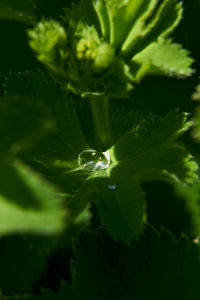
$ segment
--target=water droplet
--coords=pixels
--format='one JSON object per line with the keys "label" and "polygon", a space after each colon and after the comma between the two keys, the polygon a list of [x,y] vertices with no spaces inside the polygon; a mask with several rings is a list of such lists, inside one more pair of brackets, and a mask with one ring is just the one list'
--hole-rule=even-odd
{"label": "water droplet", "polygon": [[108,187],[108,189],[112,191],[116,190],[117,187],[116,184],[109,184]]}
{"label": "water droplet", "polygon": [[102,170],[108,168],[110,164],[110,157],[109,153],[105,152],[99,152],[95,150],[91,149],[89,150],[85,150],[79,154],[78,159],[78,163],[80,167],[87,170],[92,171]]}

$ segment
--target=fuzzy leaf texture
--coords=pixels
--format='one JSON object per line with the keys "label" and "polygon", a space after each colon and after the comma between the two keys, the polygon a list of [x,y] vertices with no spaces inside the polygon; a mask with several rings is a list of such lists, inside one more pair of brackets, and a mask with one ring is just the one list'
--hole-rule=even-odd
{"label": "fuzzy leaf texture", "polygon": [[124,53],[124,55],[128,55],[131,59],[134,55],[142,50],[160,37],[166,36],[173,31],[180,21],[182,14],[182,7],[180,2],[173,0],[166,0],[161,3],[159,7],[156,8],[156,11],[152,18],[150,18],[150,21],[144,22],[140,25],[138,29],[136,26],[136,34],[133,26],[133,34],[132,32],[123,46],[122,50]]}
{"label": "fuzzy leaf texture", "polygon": [[[125,242],[137,237],[142,232],[143,228],[143,220],[145,209],[145,199],[144,194],[137,177],[133,172],[129,172],[129,170],[124,170],[121,168],[114,168],[109,175],[108,172],[102,172],[105,177],[102,179],[100,174],[96,174],[97,177],[95,181],[90,183],[97,185],[96,186],[97,191],[94,198],[99,215],[101,221],[114,238],[119,239]],[[90,184],[87,189],[91,191]]]}
{"label": "fuzzy leaf texture", "polygon": [[[172,182],[195,183],[198,179],[197,171],[198,167],[189,154],[186,153],[184,149],[177,145],[175,141],[179,135],[183,133],[191,124],[186,121],[186,115],[173,110],[163,119],[156,118],[150,119],[139,124],[137,128],[123,137],[110,149],[111,159],[113,163],[110,168],[100,174],[95,174],[96,188],[98,188],[96,195],[96,203],[102,223],[106,225],[108,230],[117,238],[126,241],[136,237],[142,230],[142,221],[145,215],[145,198],[141,186],[143,182],[157,179]],[[198,211],[198,204],[191,214],[191,218],[197,218],[194,216]],[[199,233],[199,227],[197,223],[196,229]],[[92,190],[89,184],[88,190]],[[124,220],[120,224],[119,220]],[[188,197],[187,201],[190,201]]]}
{"label": "fuzzy leaf texture", "polygon": [[160,294],[164,300],[173,299],[190,299],[191,294],[198,298],[199,292],[198,286],[199,278],[199,246],[184,236],[177,239],[168,231],[164,229],[157,231],[152,226],[146,226],[144,234],[139,240],[132,243],[128,246],[118,242],[113,241],[107,233],[103,229],[98,232],[90,231],[83,231],[75,245],[74,250],[74,259],[72,265],[72,279],[71,283],[62,282],[58,293],[43,289],[42,296],[33,296],[35,295],[5,297],[5,300],[43,300],[70,299],[79,300],[80,298],[89,299],[132,299],[133,297],[137,299],[152,300],[160,299]]}
{"label": "fuzzy leaf texture", "polygon": [[139,70],[136,75],[140,81],[143,76],[143,71],[152,74],[156,74],[160,75],[165,74],[171,76],[177,76],[182,77],[191,75],[193,71],[191,68],[191,64],[193,63],[193,59],[188,56],[188,51],[184,49],[178,44],[173,43],[169,40],[160,39],[157,43],[153,43],[144,50],[134,57],[132,61],[134,67],[134,63],[138,64],[141,66]]}
{"label": "fuzzy leaf texture", "polygon": [[103,229],[99,233],[91,232],[82,232],[80,238],[75,247],[75,259],[73,265],[73,276],[72,283],[61,287],[63,293],[57,294],[46,292],[46,296],[50,295],[53,297],[48,299],[66,299],[68,298],[77,300],[81,298],[88,299],[134,299],[155,300],[160,299],[160,295],[166,300],[170,297],[173,299],[190,299],[191,291],[193,296],[198,296],[199,258],[199,246],[188,241],[186,237],[176,240],[172,234],[164,229],[160,232],[150,227],[146,227],[144,236],[140,240],[133,243],[128,247],[120,243],[114,242]]}
{"label": "fuzzy leaf texture", "polygon": [[[113,154],[114,159],[120,167],[126,168],[137,172],[137,176],[143,176],[151,179],[155,176],[167,173],[176,175],[178,179],[187,182],[193,182],[198,178],[195,172],[197,169],[197,165],[193,162],[191,158],[180,145],[175,144],[176,139],[190,127],[192,123],[187,121],[187,114],[179,112],[176,110],[170,112],[162,119],[159,117],[150,117],[149,120],[141,122],[138,126],[121,138],[111,150]],[[150,156],[152,160],[148,160]]]}
{"label": "fuzzy leaf texture", "polygon": [[[70,206],[72,211],[75,215],[81,212],[88,203],[96,198],[95,202],[98,208],[101,219],[113,235],[123,240],[127,240],[136,236],[142,230],[142,221],[144,210],[144,196],[140,186],[141,182],[157,178],[167,180],[180,180],[184,182],[193,182],[197,180],[197,166],[188,154],[181,147],[177,147],[174,143],[178,136],[186,130],[190,125],[186,120],[186,115],[173,111],[166,116],[164,120],[157,118],[151,118],[147,121],[138,125],[138,128],[127,134],[117,142],[110,151],[112,163],[110,167],[105,171],[97,171],[93,174],[87,174],[80,170],[75,170],[71,173],[65,172],[51,178],[56,184],[61,185],[66,193],[72,193],[72,187],[79,190],[72,198]],[[112,191],[112,186],[117,188]],[[127,170],[124,175],[124,168]],[[124,221],[119,223],[119,219]],[[131,178],[128,182],[127,178]],[[122,197],[125,200],[121,201]],[[70,185],[66,184],[68,181]],[[123,178],[126,178],[124,182]]]}
{"label": "fuzzy leaf texture", "polygon": [[[66,15],[62,18],[66,25],[64,26],[54,21],[42,21],[28,32],[30,39],[30,46],[36,53],[38,59],[48,67],[53,73],[54,78],[61,84],[62,88],[72,90],[72,92],[83,97],[94,97],[98,96],[115,97],[121,98],[125,96],[135,82],[147,75],[154,69],[165,75],[185,76],[190,75],[192,71],[190,67],[193,61],[188,56],[188,52],[176,44],[160,39],[168,36],[176,27],[180,21],[182,16],[182,7],[181,3],[175,0],[165,0],[161,3],[154,0],[150,0],[146,1],[142,0],[134,1],[98,0],[96,1],[80,1],[80,5],[73,5],[71,9],[66,9]],[[173,63],[178,57],[178,62]]]}
{"label": "fuzzy leaf texture", "polygon": [[[101,212],[103,206],[107,207],[107,217],[113,206],[116,214],[112,213],[112,218],[113,224],[109,224],[116,236],[126,240],[133,236],[137,235],[137,231],[140,231],[142,224],[143,199],[141,190],[136,182],[136,190],[138,194],[139,200],[129,197],[127,197],[126,204],[120,203],[117,207],[115,199],[122,197],[124,192],[125,186],[115,192],[110,194],[108,186],[109,182],[116,181],[115,177],[121,179],[125,176],[116,171],[110,181],[106,172],[102,173],[107,177],[105,179],[107,183],[103,186],[102,193],[99,189],[102,183],[100,173],[95,172],[96,176],[100,178],[100,186],[96,186],[95,179],[91,178],[92,173],[83,169],[79,168],[77,159],[80,152],[89,148],[82,135],[74,109],[70,102],[54,87],[52,82],[46,83],[42,74],[29,73],[17,78],[14,76],[10,77],[6,86],[7,93],[11,96],[15,90],[19,93],[23,93],[27,97],[32,94],[32,85],[41,87],[36,90],[37,98],[47,97],[49,101],[52,98],[52,104],[55,110],[59,136],[54,132],[42,137],[35,142],[28,141],[24,148],[20,152],[20,158],[30,165],[44,176],[51,182],[58,187],[61,192],[66,194],[68,199],[68,210],[71,211],[70,216],[76,223],[76,218],[86,209],[90,201],[93,201],[89,195],[97,192],[102,199],[102,203],[98,204]],[[123,219],[124,225],[115,227],[117,223],[118,217]],[[109,200],[110,196],[114,196],[111,205],[104,200],[104,197]],[[131,183],[126,188],[131,189]],[[49,90],[49,96],[45,91]],[[129,217],[126,217],[127,211]]]}
{"label": "fuzzy leaf texture", "polygon": [[75,222],[79,216],[88,206],[92,202],[96,204],[101,221],[115,238],[127,241],[137,237],[142,231],[145,214],[145,196],[141,186],[143,182],[155,179],[170,182],[194,183],[197,179],[197,165],[183,147],[175,143],[177,138],[187,130],[192,125],[187,120],[187,114],[181,113],[176,110],[170,112],[164,118],[153,116],[146,117],[146,120],[137,122],[135,126],[127,133],[118,139],[113,147],[108,150],[111,157],[111,165],[105,170],[92,172],[81,168],[78,164],[78,156],[81,152],[90,148],[83,136],[73,105],[50,81],[45,82],[42,73],[37,75],[33,73],[19,78],[11,78],[7,85],[7,89],[11,95],[13,90],[18,88],[18,92],[22,91],[26,95],[30,95],[32,91],[31,87],[24,91],[23,86],[29,87],[29,82],[34,82],[35,87],[40,81],[41,87],[37,92],[42,95],[44,90],[48,90],[52,99],[51,104],[54,109],[56,117],[57,130],[47,134],[35,142],[29,142],[20,153],[20,158],[30,165],[39,172],[49,181],[59,188],[61,192],[67,196],[67,208],[70,212],[70,219],[67,223]]}

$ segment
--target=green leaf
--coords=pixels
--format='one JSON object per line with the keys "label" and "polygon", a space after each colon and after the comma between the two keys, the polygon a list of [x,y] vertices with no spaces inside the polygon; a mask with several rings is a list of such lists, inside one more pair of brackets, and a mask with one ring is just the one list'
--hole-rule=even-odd
{"label": "green leaf", "polygon": [[53,121],[49,114],[48,108],[44,106],[40,99],[35,99],[34,103],[29,97],[18,94],[11,96],[6,96],[0,99],[0,133],[1,139],[0,152],[6,154],[7,154],[11,147],[18,146],[26,141],[34,139],[39,137],[47,131],[53,127]]}
{"label": "green leaf", "polygon": [[79,153],[86,149],[90,148],[89,147],[81,129],[78,117],[76,112],[76,108],[74,104],[73,103],[71,98],[66,99],[64,96],[59,99],[55,99],[53,105],[59,130],[61,132],[59,132],[62,136],[65,143],[71,151],[72,154],[73,152],[73,156],[77,158]]}
{"label": "green leaf", "polygon": [[[0,200],[0,231],[1,235],[16,232],[33,232],[43,234],[50,234],[62,231],[64,223],[64,217],[66,217],[66,212],[63,208],[60,195],[47,183],[43,180],[34,172],[19,162],[15,163],[11,162],[5,162],[1,161]],[[9,187],[12,182],[12,188]]]}
{"label": "green leaf", "polygon": [[[76,246],[75,251],[75,260],[73,266],[74,271],[73,274],[72,288],[73,294],[73,299],[80,299],[81,296],[86,299],[98,299],[96,300],[105,299],[126,299],[122,288],[121,292],[121,284],[117,276],[116,272],[112,268],[112,264],[110,265],[109,261],[105,255],[106,253],[101,246],[101,242],[97,238],[95,233],[91,233],[83,232],[80,237],[79,242]],[[110,241],[105,233],[106,239],[103,241]],[[86,255],[86,247],[88,247],[87,257]],[[108,250],[110,253],[111,248],[109,247]],[[101,258],[103,254],[104,259]],[[89,281],[90,283],[90,289],[89,286]],[[111,246],[110,242],[109,246]]]}
{"label": "green leaf", "polygon": [[101,28],[101,32],[105,40],[108,42],[110,41],[110,22],[108,13],[108,9],[106,5],[106,1],[104,0],[92,0],[93,5],[98,16]]}
{"label": "green leaf", "polygon": [[132,130],[119,139],[113,147],[109,151],[111,158],[111,166],[105,171],[98,171],[91,174],[78,169],[71,172],[67,171],[53,178],[56,185],[61,186],[64,192],[73,195],[68,202],[68,207],[71,211],[74,218],[91,202],[95,202],[101,221],[115,238],[125,241],[135,238],[141,233],[142,227],[142,222],[145,216],[145,204],[143,192],[140,186],[142,182],[155,179],[163,180],[168,182],[181,181],[189,183],[197,181],[197,164],[193,161],[191,156],[185,152],[184,148],[175,143],[177,138],[182,134],[191,126],[191,122],[187,122],[187,114],[181,113],[175,110],[169,113],[163,119],[159,117],[149,117],[138,125]]}
{"label": "green leaf", "polygon": [[[13,137],[17,141],[23,134],[26,144],[21,151],[20,157],[24,157],[26,161],[31,162],[45,172],[53,175],[60,170],[62,172],[70,168],[78,168],[77,159],[80,152],[88,148],[87,144],[81,130],[75,107],[69,95],[62,93],[53,80],[41,72],[27,72],[19,74],[12,74],[6,79],[5,88],[7,97],[11,98],[11,102],[5,102],[7,111],[7,116],[5,109],[0,116],[2,119],[2,131],[5,131],[6,123],[8,128],[4,137],[10,143]],[[48,117],[52,125],[48,130],[44,130],[42,137],[41,135],[42,131],[41,127],[45,125],[45,117],[49,125]],[[37,138],[36,141],[30,141],[31,129]],[[13,100],[16,94],[22,96],[16,104]],[[11,132],[16,131],[10,137],[8,134],[10,129]],[[26,100],[25,104],[21,101],[24,99]],[[18,108],[21,107],[22,112]],[[12,124],[15,124],[14,129]],[[25,107],[23,111],[23,106]]]}
{"label": "green leaf", "polygon": [[11,20],[13,20],[21,22],[27,24],[34,24],[36,19],[34,13],[35,6],[32,0],[19,0],[15,1],[11,0],[1,0],[0,7],[0,19]]}
{"label": "green leaf", "polygon": [[98,213],[101,221],[112,235],[115,238],[126,242],[137,237],[141,232],[143,227],[144,205],[144,195],[139,183],[133,172],[128,170],[124,170],[118,167],[108,168],[108,171],[99,171],[91,173],[85,172],[81,169],[70,173],[61,175],[51,179],[57,185],[66,193],[71,194],[71,197],[68,197],[68,201],[67,206],[70,213],[70,217],[72,221],[75,221],[82,211],[86,209],[90,203],[94,203],[98,210]]}
{"label": "green leaf", "polygon": [[200,268],[199,255],[199,246],[189,242],[187,238],[183,237],[178,240],[169,232],[165,230],[158,232],[147,225],[144,235],[137,241],[128,246],[123,244],[114,242],[103,229],[99,232],[83,232],[75,248],[75,257],[73,265],[73,278],[72,283],[73,299],[127,299],[160,300],[161,294],[163,300],[171,299],[191,299],[191,295],[198,298],[199,292],[198,284]]}
{"label": "green leaf", "polygon": [[59,188],[60,191],[67,196],[68,200],[77,193],[81,185],[82,185],[89,175],[88,171],[81,169],[78,164],[78,154],[71,151],[67,146],[64,141],[58,138],[58,136],[47,136],[47,138],[40,141],[40,143],[35,144],[31,144],[25,149],[20,154],[20,158],[28,164],[33,168],[39,172],[42,173],[45,178],[54,185]]}
{"label": "green leaf", "polygon": [[115,238],[125,241],[135,238],[141,233],[143,227],[142,222],[144,211],[144,195],[135,175],[132,171],[125,170],[118,168],[109,168],[108,171],[99,171],[91,173],[90,172],[79,169],[51,178],[49,179],[61,188],[62,186],[62,192],[63,191],[72,197],[68,197],[67,207],[70,213],[71,220],[76,222],[77,217],[88,207],[91,202],[97,207],[99,216],[102,222]]}
{"label": "green leaf", "polygon": [[200,211],[199,199],[200,189],[200,184],[199,182],[191,185],[185,185],[180,183],[174,184],[174,189],[176,196],[183,199],[186,210],[188,212],[191,225],[191,230],[190,228],[191,233],[195,236],[200,235],[200,217],[199,219]]}
{"label": "green leaf", "polygon": [[5,94],[9,96],[13,96],[19,94],[27,97],[33,99],[39,99],[45,103],[50,105],[55,98],[59,95],[59,97],[61,93],[60,89],[56,85],[55,81],[45,73],[41,71],[37,70],[38,71],[31,71],[19,72],[15,73],[11,72],[8,75],[5,79],[4,86]]}
{"label": "green leaf", "polygon": [[101,178],[97,177],[97,184],[98,193],[96,196],[95,204],[96,204],[101,221],[106,227],[113,237],[121,240],[125,242],[137,237],[141,232],[143,227],[143,223],[142,221],[144,213],[144,195],[142,190],[136,178],[134,173],[129,171],[118,168],[113,168],[109,177]]}
{"label": "green leaf", "polygon": [[0,107],[0,121],[1,127],[0,131],[2,142],[0,146],[0,151],[8,154],[9,150],[15,150],[16,153],[23,148],[27,143],[36,142],[38,139],[43,138],[47,134],[52,134],[55,130],[55,119],[53,115],[52,102],[55,98],[60,96],[59,90],[55,88],[55,84],[53,81],[49,81],[42,72],[24,72],[26,73],[9,74],[4,83],[5,96],[0,99],[1,106]]}
{"label": "green leaf", "polygon": [[72,220],[77,218],[76,217],[84,211],[88,205],[90,200],[89,196],[88,198],[88,193],[90,190],[88,187],[88,183],[90,172],[84,170],[80,168],[78,168],[73,170],[64,172],[58,176],[50,177],[49,180],[55,184],[60,188],[62,188],[62,191],[68,195],[68,201],[67,206],[70,212],[70,216]]}
{"label": "green leaf", "polygon": [[191,75],[193,71],[191,68],[192,62],[193,64],[193,59],[189,57],[189,53],[187,50],[180,48],[182,47],[178,44],[173,43],[169,40],[160,39],[157,43],[153,43],[138,54],[133,58],[133,63],[137,63],[141,65],[141,66],[148,65],[147,73],[152,74],[165,74],[171,76],[187,76]]}
{"label": "green leaf", "polygon": [[180,21],[182,14],[182,7],[181,3],[176,0],[164,0],[158,8],[155,14],[153,14],[153,18],[146,24],[144,22],[143,27],[133,27],[133,33],[132,31],[123,45],[122,50],[123,55],[128,58],[132,58],[138,53],[153,42],[155,42],[160,36],[164,37],[168,35],[173,31]]}
{"label": "green leaf", "polygon": [[55,176],[59,174],[64,174],[68,170],[78,167],[76,152],[75,155],[66,142],[66,140],[57,134],[49,133],[41,138],[34,142],[26,143],[23,148],[18,154],[20,158],[39,172],[43,173],[47,176]]}
{"label": "green leaf", "polygon": [[148,1],[141,0],[137,1],[131,0],[127,1],[123,0],[117,1],[109,0],[111,1],[107,1],[107,8],[110,20],[110,43],[118,50],[120,50],[121,46],[132,28],[137,24],[138,19],[142,18],[144,22],[144,14],[146,18],[149,15],[156,4],[156,0],[146,0]]}
{"label": "green leaf", "polygon": [[120,167],[126,168],[135,172],[139,178],[141,173],[141,178],[151,178],[163,173],[171,173],[181,180],[188,182],[192,182],[198,179],[196,172],[197,166],[190,156],[185,152],[183,147],[179,146],[175,143],[176,139],[186,130],[191,126],[191,122],[187,122],[187,114],[179,112],[175,110],[170,112],[162,119],[157,117],[150,118],[140,123],[137,127],[120,139],[110,151],[114,161],[118,163]]}
{"label": "green leaf", "polygon": [[[164,44],[158,50],[158,57],[155,56],[153,65],[146,59],[141,58],[142,62],[135,61],[132,65],[131,59],[153,43],[156,43],[160,37],[165,37],[171,33],[178,24],[182,16],[182,4],[176,0],[163,0],[162,2],[155,0],[126,0],[119,0],[121,1],[109,0],[85,1],[81,0],[79,5],[74,4],[71,8],[66,10],[66,14],[63,19],[67,24],[66,29],[59,23],[51,20],[49,21],[42,20],[36,27],[29,31],[30,41],[30,45],[37,54],[38,59],[46,65],[56,80],[65,90],[69,90],[83,98],[103,96],[110,98],[117,98],[124,97],[131,90],[133,81],[138,81],[147,74],[151,72],[156,73],[159,69],[168,74],[187,75],[191,74],[190,65],[192,61],[187,57],[187,53],[182,50],[181,56],[184,62],[179,58],[180,51],[178,52],[179,47],[171,46]],[[177,53],[173,60],[170,60],[172,54],[167,61],[161,63],[160,59],[165,53]],[[174,61],[178,56],[179,62],[174,65]]]}
{"label": "green leaf", "polygon": [[[17,76],[13,75],[8,78],[5,87],[7,93],[10,97],[14,97],[15,92],[17,92],[24,95],[24,97],[29,97],[32,104],[34,99],[40,99],[50,111],[53,111],[55,127],[36,141],[30,141],[26,139],[26,143],[18,153],[18,157],[34,169],[43,174],[43,175],[49,182],[58,187],[61,192],[67,196],[68,200],[67,206],[70,206],[70,199],[75,197],[74,196],[89,175],[86,171],[79,168],[78,161],[78,155],[84,150],[88,149],[89,147],[82,133],[76,111],[72,99],[68,99],[66,95],[60,91],[53,81],[40,72],[28,72]],[[87,205],[82,205],[78,213],[75,213],[75,207],[71,217],[71,221],[73,216],[75,222],[77,217]]]}
{"label": "green leaf", "polygon": [[70,26],[72,30],[76,30],[77,24],[79,22],[92,26],[94,25],[98,31],[99,32],[101,31],[99,21],[94,8],[93,4],[91,0],[82,0],[78,1],[78,4],[74,3],[72,3],[70,8],[64,8],[65,14],[62,18],[62,20]]}

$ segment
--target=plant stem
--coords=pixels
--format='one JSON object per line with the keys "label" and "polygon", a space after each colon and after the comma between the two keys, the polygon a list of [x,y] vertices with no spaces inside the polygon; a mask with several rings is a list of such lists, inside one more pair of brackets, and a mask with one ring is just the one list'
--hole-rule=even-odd
{"label": "plant stem", "polygon": [[104,97],[97,97],[95,98],[90,98],[90,103],[92,112],[94,128],[95,129],[96,145],[101,151],[106,150],[111,144],[111,131],[109,123],[109,117],[108,113],[109,107],[108,98]]}

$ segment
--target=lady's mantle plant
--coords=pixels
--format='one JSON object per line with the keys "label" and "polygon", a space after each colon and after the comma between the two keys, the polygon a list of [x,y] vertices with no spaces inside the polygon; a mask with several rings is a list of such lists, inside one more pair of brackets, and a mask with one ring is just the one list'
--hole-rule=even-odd
{"label": "lady's mantle plant", "polygon": [[117,1],[111,0],[104,1],[100,0],[92,1],[81,1],[79,6],[74,5],[72,9],[66,9],[62,24],[52,20],[42,20],[34,29],[29,31],[30,41],[30,45],[36,53],[39,60],[46,65],[63,87],[71,90],[82,97],[91,96],[118,97],[123,98],[131,88],[134,82],[138,82],[147,74],[164,74],[180,76],[190,75],[191,71],[190,66],[192,61],[187,55],[187,51],[180,48],[181,47],[168,39],[169,34],[174,30],[180,21],[182,16],[182,7],[181,3],[175,0],[166,0],[161,3],[156,0],[139,1],[131,0],[128,1],[124,0]]}
{"label": "lady's mantle plant", "polygon": [[82,1],[79,6],[74,5],[72,9],[66,9],[62,25],[52,20],[42,20],[34,29],[29,31],[30,45],[35,51],[39,60],[46,65],[56,80],[64,90],[69,90],[78,95],[91,99],[91,104],[96,131],[97,139],[96,143],[98,148],[109,148],[113,143],[108,118],[108,99],[112,97],[117,98],[124,98],[133,87],[134,83],[138,83],[147,74],[163,74],[179,76],[186,76],[192,73],[191,67],[192,59],[188,57],[188,52],[167,38],[172,31],[176,28],[182,16],[182,4],[174,0],[159,2],[157,0],[139,1],[98,1]]}
{"label": "lady's mantle plant", "polygon": [[[181,78],[193,74],[191,66],[193,61],[182,47],[169,37],[182,18],[182,0],[83,0],[64,10],[63,17],[55,19],[43,18],[37,21],[31,0],[20,0],[16,1],[0,0],[0,19],[11,19],[28,25],[29,44],[38,59],[33,66],[40,64],[41,70],[9,74],[4,83],[4,93],[0,100],[0,253],[0,299],[6,300],[23,299],[31,300],[58,299],[146,299],[150,300],[187,299],[199,299],[199,246],[192,241],[200,234],[199,201],[200,188],[197,163],[187,151],[180,137],[195,123],[194,136],[199,139],[199,109],[193,121],[188,121],[188,113],[172,110],[163,117],[139,111],[125,109],[127,102],[135,101],[135,94],[143,78],[148,75],[163,75]],[[72,240],[75,241],[71,280],[66,272],[69,268],[68,262],[72,255]],[[199,101],[199,87],[193,97]],[[62,279],[68,280],[55,291]],[[39,293],[41,287],[48,287],[49,289]],[[81,225],[90,229],[81,232]],[[37,5],[42,6],[41,1],[35,0]],[[154,101],[149,95],[148,102]],[[160,230],[160,225],[168,228]],[[34,291],[38,291],[38,295],[33,295]],[[42,15],[39,8],[37,14]]]}
{"label": "lady's mantle plant", "polygon": [[[125,241],[137,236],[142,231],[142,223],[145,218],[145,207],[144,194],[141,186],[142,182],[154,179],[166,180],[175,185],[177,189],[184,188],[184,183],[191,183],[197,180],[196,170],[197,166],[181,146],[175,143],[177,138],[190,127],[191,123],[186,121],[187,115],[174,110],[162,119],[152,116],[140,122],[122,136],[113,144],[112,129],[109,119],[109,98],[125,98],[133,86],[140,82],[143,77],[149,74],[162,74],[172,76],[189,76],[192,72],[191,65],[192,61],[187,52],[169,38],[169,34],[176,28],[182,17],[182,3],[175,0],[158,1],[154,0],[128,0],[115,1],[111,0],[96,0],[92,1],[81,1],[79,5],[75,5],[70,9],[66,9],[61,23],[51,20],[42,20],[33,29],[29,30],[30,46],[36,53],[38,59],[46,66],[53,77],[60,84],[62,89],[69,91],[83,98],[90,99],[96,138],[96,150],[88,150],[92,147],[85,141],[83,135],[79,141],[79,147],[73,150],[78,160],[73,157],[70,168],[66,168],[66,172],[51,178],[58,186],[62,182],[62,188],[71,198],[68,206],[73,220],[88,206],[89,201],[95,202],[102,222],[114,236]],[[70,110],[65,117],[73,123],[75,119],[66,99],[56,105],[65,110]],[[70,175],[78,181],[75,194],[67,182],[71,181]],[[102,165],[105,153],[95,152],[104,150],[111,163]],[[86,160],[87,155],[92,156],[84,163],[80,163],[80,159]],[[80,137],[80,128],[78,136],[74,131],[74,140]],[[77,122],[75,129],[79,126]]]}

